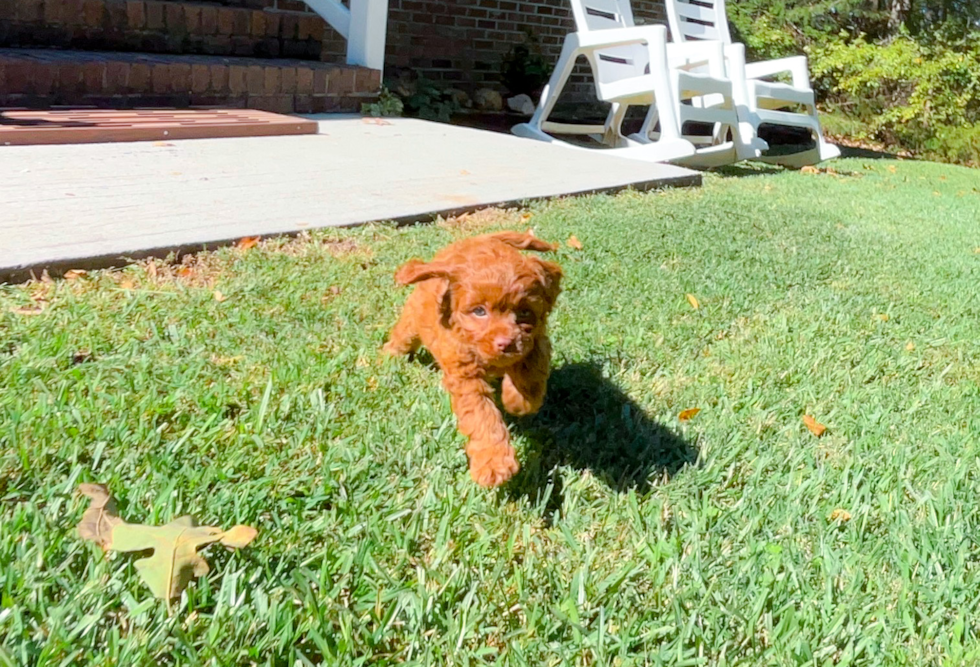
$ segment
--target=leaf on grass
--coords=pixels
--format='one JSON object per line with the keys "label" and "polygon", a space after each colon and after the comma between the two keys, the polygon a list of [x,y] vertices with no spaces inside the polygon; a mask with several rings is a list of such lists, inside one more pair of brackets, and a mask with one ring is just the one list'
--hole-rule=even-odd
{"label": "leaf on grass", "polygon": [[522,223],[526,223],[531,219],[532,215],[530,212],[524,212],[523,214],[522,212],[520,219]]}
{"label": "leaf on grass", "polygon": [[570,247],[576,250],[582,250],[584,245],[580,242],[575,235],[571,235],[568,239],[566,243]]}
{"label": "leaf on grass", "polygon": [[72,269],[65,272],[64,276],[65,280],[69,281],[73,281],[87,275],[87,271],[79,269]]}
{"label": "leaf on grass", "polygon": [[690,408],[684,410],[679,413],[678,417],[679,421],[687,421],[691,419],[697,415],[701,410],[700,408]]}
{"label": "leaf on grass", "polygon": [[806,174],[816,174],[820,173],[820,169],[810,165],[808,165],[801,168],[800,172]]}
{"label": "leaf on grass", "polygon": [[689,293],[685,295],[689,303],[693,309],[698,310],[700,306],[698,299],[692,294]]}
{"label": "leaf on grass", "polygon": [[214,300],[220,303],[226,301],[228,297],[221,292],[222,291],[215,290],[213,293]]}
{"label": "leaf on grass", "polygon": [[816,421],[813,416],[806,414],[803,417],[803,421],[808,430],[814,435],[819,438],[826,432],[826,426]]}
{"label": "leaf on grass", "polygon": [[34,305],[21,307],[13,307],[9,309],[11,313],[24,316],[32,316],[42,314],[46,308],[47,303],[43,301],[38,301]]}
{"label": "leaf on grass", "polygon": [[853,516],[847,511],[841,508],[837,508],[832,511],[828,517],[828,520],[832,522],[838,522],[845,523],[849,521]]}
{"label": "leaf on grass", "polygon": [[915,344],[911,341],[910,341],[906,344],[905,349],[906,351],[911,352],[915,350],[916,348]]}
{"label": "leaf on grass", "polygon": [[256,236],[251,237],[244,237],[239,240],[236,244],[236,248],[240,250],[247,250],[257,245],[262,237]]}
{"label": "leaf on grass", "polygon": [[81,537],[95,541],[107,549],[123,552],[153,551],[135,562],[137,572],[156,597],[168,600],[178,597],[192,579],[206,574],[211,568],[197,551],[201,548],[217,541],[229,548],[241,548],[246,546],[257,536],[257,531],[250,526],[237,525],[226,531],[210,526],[198,526],[196,520],[189,516],[180,517],[163,526],[150,526],[126,523],[116,515],[116,507],[106,487],[100,484],[84,484],[79,487],[80,492],[92,498],[92,504],[84,514],[78,530]]}
{"label": "leaf on grass", "polygon": [[124,523],[118,515],[115,502],[111,497],[105,484],[79,484],[78,491],[91,499],[90,505],[83,514],[82,518],[77,527],[78,533],[81,538],[95,542],[105,550],[112,548],[112,536],[114,527]]}
{"label": "leaf on grass", "polygon": [[973,250],[974,254],[980,254],[980,247],[978,247]]}
{"label": "leaf on grass", "polygon": [[120,281],[119,285],[121,289],[126,290],[131,290],[135,288],[135,281],[130,277],[125,277]]}
{"label": "leaf on grass", "polygon": [[889,165],[888,164],[887,169],[890,173],[895,174],[897,171],[897,167],[894,165]]}
{"label": "leaf on grass", "polygon": [[157,277],[158,273],[156,262],[151,260],[146,267],[146,273],[151,279],[155,279]]}
{"label": "leaf on grass", "polygon": [[193,268],[189,266],[180,266],[175,270],[176,276],[183,278],[189,278],[193,276],[194,272]]}

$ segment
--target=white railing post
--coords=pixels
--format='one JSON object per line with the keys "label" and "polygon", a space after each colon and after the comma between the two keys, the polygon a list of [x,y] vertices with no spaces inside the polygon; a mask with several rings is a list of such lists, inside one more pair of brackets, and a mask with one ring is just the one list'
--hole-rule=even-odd
{"label": "white railing post", "polygon": [[385,45],[388,13],[388,0],[350,0],[350,20],[347,50],[347,63],[378,70],[384,70]]}

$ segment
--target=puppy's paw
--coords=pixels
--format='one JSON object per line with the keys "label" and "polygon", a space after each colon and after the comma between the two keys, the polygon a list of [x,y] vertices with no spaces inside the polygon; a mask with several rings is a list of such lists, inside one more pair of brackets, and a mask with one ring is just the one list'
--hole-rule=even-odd
{"label": "puppy's paw", "polygon": [[514,448],[508,444],[490,447],[470,452],[469,456],[470,472],[471,476],[476,483],[483,487],[490,488],[502,485],[514,476],[520,469]]}
{"label": "puppy's paw", "polygon": [[510,376],[505,376],[502,386],[501,401],[504,408],[509,414],[520,417],[534,414],[538,412],[542,406],[544,399],[544,388],[535,386],[526,394],[521,392],[515,385]]}

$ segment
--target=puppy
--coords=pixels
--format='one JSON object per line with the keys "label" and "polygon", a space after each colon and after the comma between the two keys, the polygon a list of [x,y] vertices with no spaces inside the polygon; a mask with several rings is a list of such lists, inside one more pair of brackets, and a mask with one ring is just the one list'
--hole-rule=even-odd
{"label": "puppy", "polygon": [[402,285],[417,284],[383,350],[390,355],[409,354],[424,345],[431,353],[443,372],[443,385],[451,397],[452,408],[457,417],[459,430],[468,440],[466,447],[472,479],[484,487],[501,485],[520,470],[506,425],[495,403],[489,379],[502,378],[501,404],[513,416],[537,413],[543,402],[550,370],[551,346],[546,330],[547,320],[559,294],[562,271],[557,264],[522,254],[519,250],[552,251],[557,247],[527,233],[503,232],[458,241],[441,250],[429,264],[414,258],[398,269],[395,280]]}

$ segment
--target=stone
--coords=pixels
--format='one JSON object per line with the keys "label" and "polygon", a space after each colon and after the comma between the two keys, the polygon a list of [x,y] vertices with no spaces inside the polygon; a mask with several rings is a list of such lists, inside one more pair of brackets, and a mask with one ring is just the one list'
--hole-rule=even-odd
{"label": "stone", "polygon": [[473,101],[477,108],[484,111],[499,111],[503,110],[503,100],[500,93],[492,89],[487,88],[483,88],[476,91],[473,98]]}
{"label": "stone", "polygon": [[523,115],[528,117],[533,116],[535,109],[535,104],[527,94],[521,94],[516,96],[512,97],[507,100],[507,104],[510,109]]}
{"label": "stone", "polygon": [[447,91],[456,104],[461,108],[472,108],[473,103],[469,95],[464,90],[453,88]]}

